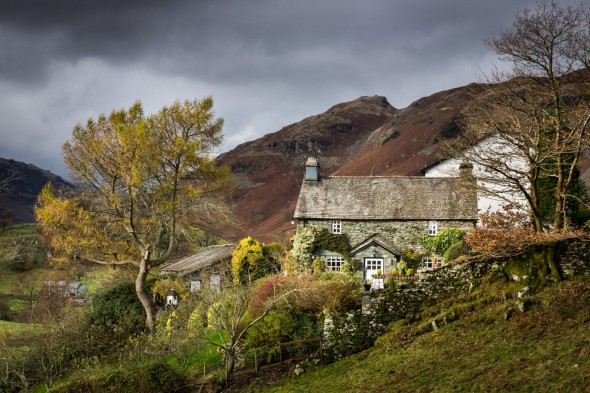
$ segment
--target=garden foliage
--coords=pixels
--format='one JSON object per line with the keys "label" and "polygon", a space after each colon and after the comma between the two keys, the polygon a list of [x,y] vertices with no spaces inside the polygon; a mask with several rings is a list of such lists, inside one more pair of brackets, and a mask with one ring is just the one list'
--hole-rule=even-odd
{"label": "garden foliage", "polygon": [[135,287],[133,282],[121,282],[99,293],[94,297],[92,311],[92,320],[93,324],[123,331],[127,334],[131,334],[140,332],[144,330],[146,326],[145,321],[145,312],[135,292]]}
{"label": "garden foliage", "polygon": [[503,210],[492,212],[490,211],[480,214],[482,226],[474,228],[466,237],[466,241],[473,252],[486,256],[501,256],[514,255],[524,251],[528,246],[551,243],[563,239],[577,237],[584,237],[588,236],[579,230],[573,231],[550,231],[538,232],[531,226],[529,217],[526,212],[508,206]]}
{"label": "garden foliage", "polygon": [[458,228],[454,227],[449,227],[444,230],[436,236],[422,236],[419,240],[422,246],[427,250],[433,254],[442,255],[454,244],[463,240],[465,233]]}
{"label": "garden foliage", "polygon": [[256,279],[258,275],[263,275],[264,259],[262,247],[258,241],[249,236],[241,240],[240,240],[233,251],[231,263],[233,279],[235,283],[244,283]]}

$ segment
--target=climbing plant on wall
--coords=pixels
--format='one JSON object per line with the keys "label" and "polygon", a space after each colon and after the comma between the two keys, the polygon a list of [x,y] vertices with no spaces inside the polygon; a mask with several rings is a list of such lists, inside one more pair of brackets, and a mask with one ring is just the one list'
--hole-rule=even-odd
{"label": "climbing plant on wall", "polygon": [[465,235],[465,232],[458,228],[454,227],[450,227],[435,236],[422,236],[419,240],[420,244],[428,251],[435,254],[442,256],[446,251],[450,247],[455,243],[462,242]]}
{"label": "climbing plant on wall", "polygon": [[298,262],[298,270],[304,271],[310,269],[314,252],[320,249],[324,249],[337,252],[343,256],[347,262],[350,260],[350,252],[351,248],[349,239],[346,234],[332,234],[325,228],[311,225],[299,229],[294,240],[292,254]]}

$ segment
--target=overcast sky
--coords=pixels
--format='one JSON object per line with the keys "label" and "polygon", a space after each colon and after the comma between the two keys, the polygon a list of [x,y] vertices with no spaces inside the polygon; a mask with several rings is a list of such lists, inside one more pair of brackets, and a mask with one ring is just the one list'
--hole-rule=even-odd
{"label": "overcast sky", "polygon": [[254,0],[247,1],[203,0],[86,1],[74,0],[0,0],[0,157],[32,163],[68,178],[60,150],[76,124],[116,108],[129,107],[137,98],[142,101],[147,113],[152,113],[178,99],[214,96],[216,114],[225,119],[223,151],[325,110],[333,105],[365,95],[384,95],[397,108],[405,107],[415,100],[442,90],[475,82],[492,64],[494,57],[483,44],[483,39],[496,36],[511,25],[516,10],[535,7],[534,0]]}

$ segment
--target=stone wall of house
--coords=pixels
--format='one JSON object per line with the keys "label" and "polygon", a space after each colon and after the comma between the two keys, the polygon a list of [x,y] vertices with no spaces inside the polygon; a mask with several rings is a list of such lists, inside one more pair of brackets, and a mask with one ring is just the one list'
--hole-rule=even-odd
{"label": "stone wall of house", "polygon": [[[385,239],[393,245],[398,247],[402,251],[407,248],[421,249],[417,239],[423,234],[427,234],[428,228],[428,220],[386,221],[375,221],[341,220],[342,228],[342,233],[348,234],[351,244],[353,247],[366,239],[373,234],[378,233]],[[449,227],[457,227],[461,229],[466,230],[474,227],[474,223],[470,221],[441,220],[437,220],[438,228],[439,232]],[[332,220],[323,220],[307,219],[299,221],[298,226],[304,226],[313,225],[326,228],[332,230]]]}
{"label": "stone wall of house", "polygon": [[219,286],[212,279],[213,275],[218,275],[220,280],[231,280],[231,256],[215,263],[209,266],[204,267],[197,271],[184,275],[183,278],[188,285],[193,281],[200,281],[200,285],[202,289],[209,288],[214,288],[214,286]]}
{"label": "stone wall of house", "polygon": [[[495,260],[474,259],[458,264],[453,264],[431,269],[422,269],[417,271],[418,280],[411,289],[382,290],[363,294],[363,309],[341,315],[327,316],[325,325],[326,351],[333,360],[366,349],[373,345],[375,339],[386,331],[387,325],[394,321],[412,317],[420,308],[424,302],[441,297],[452,296],[462,292],[467,292],[478,286],[484,277],[493,274],[510,279],[517,279],[507,272],[507,265],[519,260],[515,257]],[[563,278],[568,279],[582,275],[590,275],[590,241],[580,240],[569,240],[557,244],[556,262]],[[525,254],[522,258],[528,258]]]}

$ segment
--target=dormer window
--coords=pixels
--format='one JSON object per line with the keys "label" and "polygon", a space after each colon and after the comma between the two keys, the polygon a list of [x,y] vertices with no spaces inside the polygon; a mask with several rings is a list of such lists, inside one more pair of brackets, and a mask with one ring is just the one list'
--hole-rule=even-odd
{"label": "dormer window", "polygon": [[342,226],[341,221],[337,220],[339,221],[332,221],[332,233],[335,234],[341,234],[342,232]]}
{"label": "dormer window", "polygon": [[428,221],[428,236],[436,236],[437,234],[437,223],[438,222],[430,220],[432,221]]}

